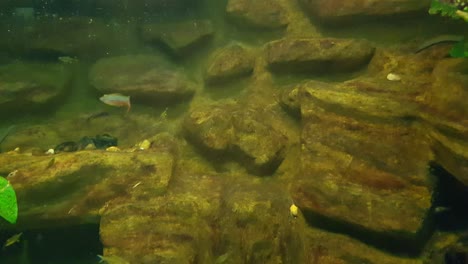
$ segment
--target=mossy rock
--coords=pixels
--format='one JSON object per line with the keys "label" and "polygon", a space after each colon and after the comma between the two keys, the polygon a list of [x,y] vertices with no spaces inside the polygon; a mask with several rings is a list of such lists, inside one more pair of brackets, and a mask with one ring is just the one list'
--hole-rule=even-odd
{"label": "mossy rock", "polygon": [[55,108],[59,102],[66,94],[66,87],[70,80],[70,71],[65,65],[59,64],[29,63],[18,62],[9,64],[0,67],[0,113],[7,113],[11,116],[11,113],[31,113],[37,111]]}

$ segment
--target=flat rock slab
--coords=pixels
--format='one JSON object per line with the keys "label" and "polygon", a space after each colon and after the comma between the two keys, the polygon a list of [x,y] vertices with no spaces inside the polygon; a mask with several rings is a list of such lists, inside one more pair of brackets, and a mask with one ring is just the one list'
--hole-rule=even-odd
{"label": "flat rock slab", "polygon": [[188,79],[182,69],[178,69],[171,65],[166,61],[156,56],[142,55],[128,55],[101,59],[94,64],[90,71],[90,80],[92,85],[101,93],[120,93],[126,95],[131,96],[131,100],[149,104],[179,102],[182,100],[190,98],[194,93],[196,88],[196,84]]}
{"label": "flat rock slab", "polygon": [[369,16],[398,14],[417,11],[428,10],[430,5],[431,0],[301,0],[307,11],[322,18],[335,20],[339,18],[357,16]]}
{"label": "flat rock slab", "polygon": [[69,153],[62,153],[54,155],[34,156],[12,152],[0,154],[0,166],[2,176],[12,172],[15,176],[7,177],[16,190],[20,209],[18,224],[27,228],[47,226],[54,222],[59,222],[63,225],[80,224],[89,222],[98,221],[99,211],[106,203],[115,198],[128,196],[134,193],[141,199],[157,196],[164,193],[171,178],[174,161],[173,156],[166,152],[153,152],[147,151],[131,152],[111,152],[94,150]]}
{"label": "flat rock slab", "polygon": [[[395,235],[400,234],[414,235],[423,228],[424,221],[431,205],[432,187],[428,173],[428,164],[432,155],[430,147],[422,133],[405,120],[408,115],[415,115],[411,108],[404,108],[398,102],[397,98],[379,91],[369,92],[338,85],[331,88],[325,85],[319,86],[315,81],[302,85],[301,113],[303,122],[301,155],[302,173],[293,187],[295,200],[302,209],[372,231]],[[329,95],[330,90],[335,94]]]}
{"label": "flat rock slab", "polygon": [[288,24],[288,20],[286,11],[278,0],[258,0],[254,1],[246,0],[229,0],[226,9],[228,17],[242,25],[259,28],[267,28],[272,29],[284,27]]}
{"label": "flat rock slab", "polygon": [[282,39],[273,41],[266,44],[264,48],[266,60],[270,69],[276,72],[318,73],[328,73],[358,70],[366,65],[372,57],[374,52],[374,48],[368,41],[351,39],[323,38],[310,38],[306,39]]}
{"label": "flat rock slab", "polygon": [[61,64],[52,64],[26,63],[18,62],[16,63],[8,64],[0,67],[0,112],[4,114],[8,113],[10,115],[14,113],[31,113],[38,110],[39,106],[42,109],[50,109],[55,107],[66,94],[66,85],[71,81],[71,75],[69,69],[65,66]]}
{"label": "flat rock slab", "polygon": [[238,44],[234,44],[220,49],[216,51],[210,59],[205,75],[205,81],[210,84],[220,83],[224,83],[228,81],[250,75],[253,72],[255,60],[252,53],[247,49]]}
{"label": "flat rock slab", "polygon": [[151,43],[161,42],[175,54],[180,56],[189,54],[194,52],[201,47],[201,44],[205,44],[215,33],[214,28],[210,20],[191,20],[183,22],[160,24],[147,24],[142,26],[141,34],[144,40]]}

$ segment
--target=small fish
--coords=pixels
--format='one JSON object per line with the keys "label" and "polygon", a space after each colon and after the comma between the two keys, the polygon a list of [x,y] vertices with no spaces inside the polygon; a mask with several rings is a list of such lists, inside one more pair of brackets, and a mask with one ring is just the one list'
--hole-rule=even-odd
{"label": "small fish", "polygon": [[118,256],[108,256],[96,255],[98,256],[100,260],[99,263],[114,264],[128,264],[130,263],[126,260]]}
{"label": "small fish", "polygon": [[58,60],[63,63],[68,64],[70,64],[78,62],[78,59],[73,57],[67,56],[62,56],[58,57]]}
{"label": "small fish", "polygon": [[438,206],[434,208],[434,213],[436,214],[440,214],[445,213],[451,211],[451,208],[449,207],[442,206]]}
{"label": "small fish", "polygon": [[110,115],[108,112],[102,111],[104,112],[100,112],[92,114],[86,118],[86,122],[88,123],[92,120],[103,117],[106,117]]}
{"label": "small fish", "polygon": [[22,232],[21,232],[17,234],[16,234],[11,237],[7,239],[3,246],[3,249],[5,249],[5,248],[10,246],[20,241],[20,238],[22,234]]}
{"label": "small fish", "polygon": [[108,105],[120,107],[124,106],[127,107],[127,112],[129,112],[131,107],[130,98],[130,96],[126,96],[118,93],[114,93],[112,94],[106,94],[99,98],[102,102]]}

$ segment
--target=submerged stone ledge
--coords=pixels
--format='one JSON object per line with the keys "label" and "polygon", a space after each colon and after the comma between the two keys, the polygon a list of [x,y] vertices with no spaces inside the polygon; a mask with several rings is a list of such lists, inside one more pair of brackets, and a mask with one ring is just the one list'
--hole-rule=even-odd
{"label": "submerged stone ledge", "polygon": [[[47,226],[54,222],[63,225],[81,224],[89,222],[96,222],[99,218],[99,210],[104,207],[107,202],[118,197],[125,197],[136,192],[140,198],[162,195],[166,190],[172,174],[175,158],[168,152],[137,152],[133,153],[91,150],[72,153],[63,153],[51,156],[32,156],[27,154],[7,153],[0,154],[0,167],[3,173],[14,172],[8,179],[15,188],[20,209],[18,225],[28,228],[34,228]],[[138,183],[137,188],[133,188]]]}
{"label": "submerged stone ledge", "polygon": [[[431,148],[417,128],[403,121],[395,121],[411,112],[401,111],[401,107],[375,107],[376,111],[366,111],[366,103],[379,98],[342,88],[338,85],[333,89],[341,94],[330,97],[322,97],[312,94],[302,97],[301,106],[303,128],[302,132],[301,161],[302,171],[293,188],[294,197],[301,208],[344,222],[348,222],[376,232],[389,233],[406,233],[414,235],[420,231],[431,206],[432,184],[429,176],[428,165],[431,158]],[[352,111],[333,111],[333,106],[325,109],[324,105],[337,105],[336,98],[341,101],[340,106],[361,108],[373,118],[367,118]],[[317,84],[312,82],[304,85],[304,93],[309,93],[309,87]],[[360,104],[356,103],[356,98],[359,98]],[[390,112],[392,119],[387,119]]]}
{"label": "submerged stone ledge", "polygon": [[286,38],[278,40],[272,41],[264,45],[265,58],[270,69],[275,72],[312,73],[312,74],[344,72],[354,71],[363,67],[369,62],[373,55],[375,49],[371,43],[365,40],[353,39],[327,38],[303,38],[291,39]]}

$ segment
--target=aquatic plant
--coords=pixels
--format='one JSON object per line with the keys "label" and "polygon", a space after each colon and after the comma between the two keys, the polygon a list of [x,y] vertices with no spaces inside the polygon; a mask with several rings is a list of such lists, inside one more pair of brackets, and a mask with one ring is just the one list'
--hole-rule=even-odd
{"label": "aquatic plant", "polygon": [[450,3],[454,1],[433,0],[431,3],[430,9],[429,10],[429,14],[433,15],[438,14],[456,19],[460,18],[456,15],[456,11],[459,10],[456,4]]}
{"label": "aquatic plant", "polygon": [[16,195],[15,191],[12,186],[6,178],[0,176],[0,216],[10,223],[15,224],[17,220],[18,213],[18,209]]}
{"label": "aquatic plant", "polygon": [[[433,0],[429,10],[429,14],[438,14],[449,17],[453,19],[457,19],[461,18],[467,22],[468,22],[468,0]],[[463,39],[454,45],[450,52],[450,57],[463,58],[468,58],[468,46],[464,39]]]}

